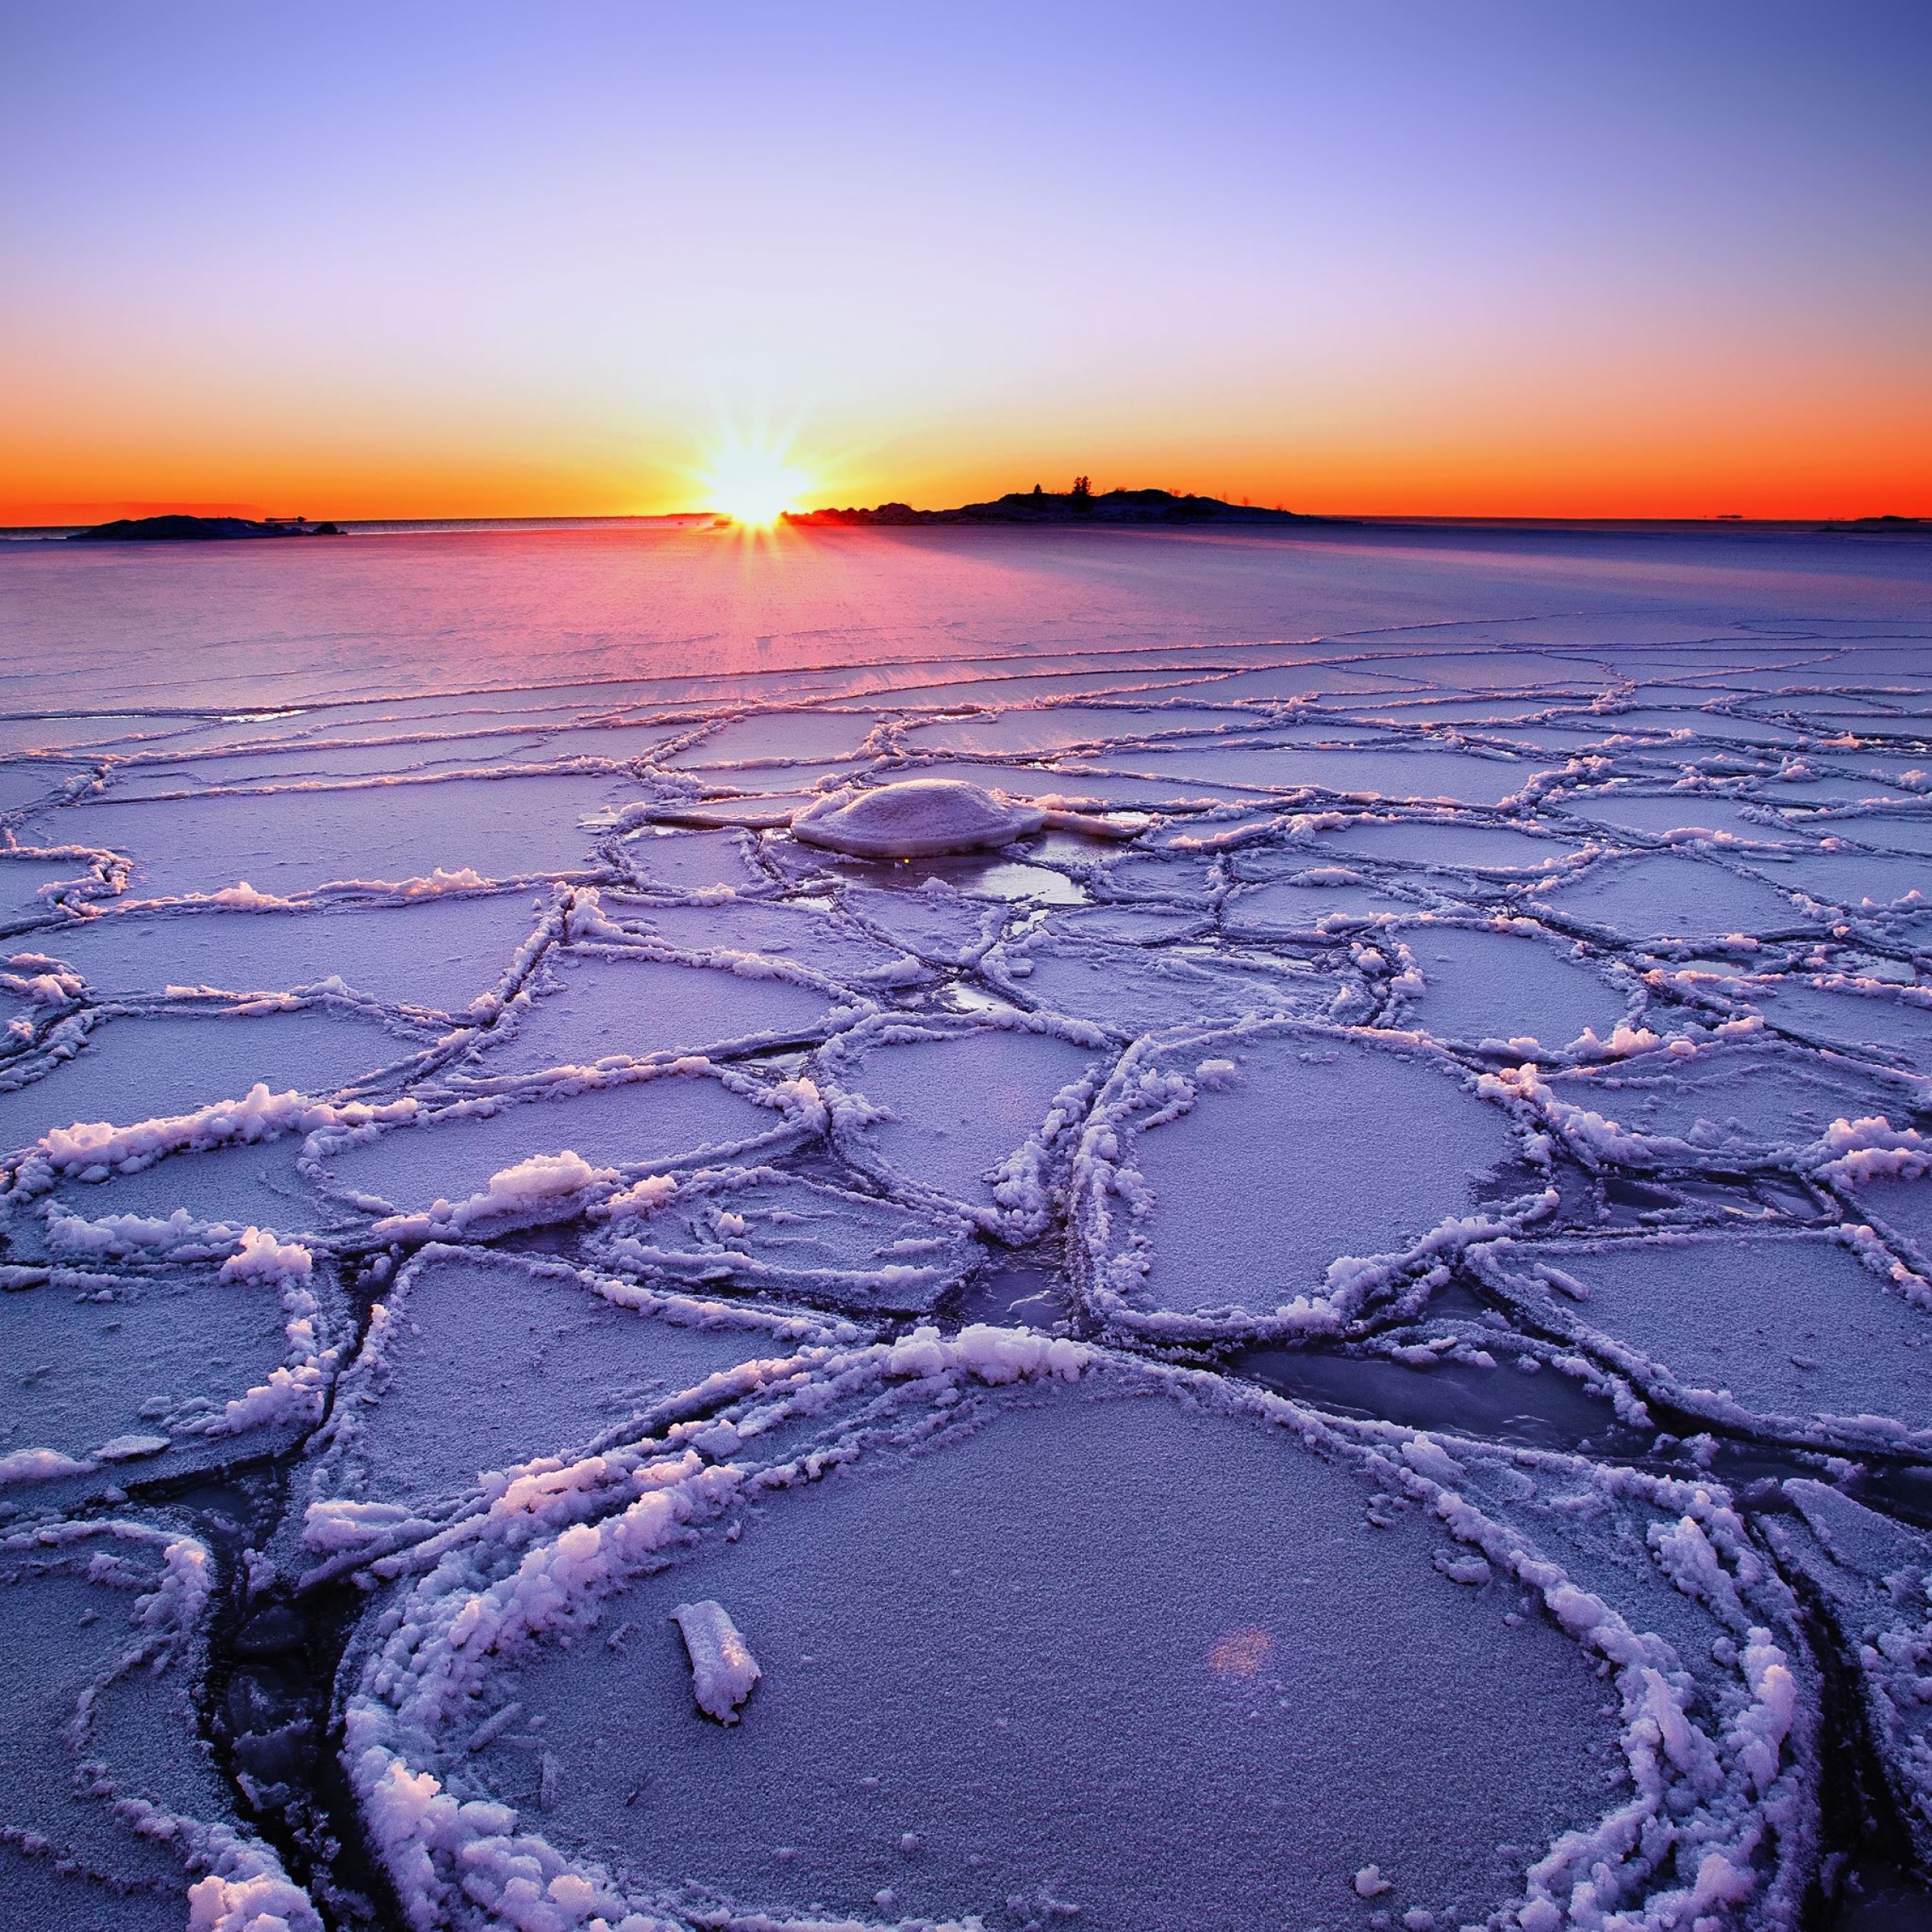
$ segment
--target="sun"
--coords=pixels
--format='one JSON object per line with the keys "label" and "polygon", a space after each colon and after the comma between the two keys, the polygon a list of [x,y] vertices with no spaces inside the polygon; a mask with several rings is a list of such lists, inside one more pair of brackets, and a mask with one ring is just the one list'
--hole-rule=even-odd
{"label": "sun", "polygon": [[799,509],[799,498],[810,488],[811,480],[782,447],[736,443],[716,451],[701,474],[709,495],[709,507],[740,525],[755,528],[770,527],[785,512]]}

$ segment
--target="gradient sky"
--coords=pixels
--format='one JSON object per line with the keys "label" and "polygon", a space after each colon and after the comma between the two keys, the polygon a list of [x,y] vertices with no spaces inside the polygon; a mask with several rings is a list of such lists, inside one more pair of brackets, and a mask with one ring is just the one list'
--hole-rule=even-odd
{"label": "gradient sky", "polygon": [[790,435],[818,502],[947,502],[1090,471],[1098,487],[1155,482],[1334,512],[1587,515],[1932,512],[1932,5],[1750,0],[1302,4],[651,6],[337,0],[321,6],[13,0],[0,28],[0,523],[72,520],[124,506],[235,506],[352,517],[631,512],[699,506],[706,453],[722,434]]}

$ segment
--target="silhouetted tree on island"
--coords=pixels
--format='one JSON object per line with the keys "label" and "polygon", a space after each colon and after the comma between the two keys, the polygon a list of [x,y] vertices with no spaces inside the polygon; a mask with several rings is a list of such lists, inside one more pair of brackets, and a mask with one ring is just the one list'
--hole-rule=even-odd
{"label": "silhouetted tree on island", "polygon": [[1092,493],[1090,478],[1085,474],[1077,475],[1073,481],[1069,495],[1077,502],[1091,501]]}

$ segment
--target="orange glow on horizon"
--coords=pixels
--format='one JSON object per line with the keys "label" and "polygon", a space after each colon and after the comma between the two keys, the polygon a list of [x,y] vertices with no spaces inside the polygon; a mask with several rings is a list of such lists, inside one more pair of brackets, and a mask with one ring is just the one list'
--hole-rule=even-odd
{"label": "orange glow on horizon", "polygon": [[0,430],[0,526],[66,525],[174,509],[360,520],[650,515],[712,510],[767,528],[783,510],[902,501],[937,509],[1091,473],[1096,489],[1155,485],[1318,514],[1386,516],[1831,519],[1873,514],[1932,515],[1932,402],[1897,384],[1881,410],[1847,381],[1771,413],[1747,393],[1690,406],[1682,396],[1471,399],[1454,412],[1386,405],[1317,422],[1258,407],[1244,423],[1210,405],[1128,425],[1071,412],[1063,423],[991,410],[890,429],[866,422],[845,439],[855,454],[828,465],[816,437],[809,451],[749,438],[719,440],[707,459],[688,464],[652,457],[651,447],[684,436],[587,434],[571,423],[518,423],[486,440],[430,417],[355,437],[291,399],[266,420],[213,409],[196,420],[150,421],[135,434],[104,398],[90,411]]}

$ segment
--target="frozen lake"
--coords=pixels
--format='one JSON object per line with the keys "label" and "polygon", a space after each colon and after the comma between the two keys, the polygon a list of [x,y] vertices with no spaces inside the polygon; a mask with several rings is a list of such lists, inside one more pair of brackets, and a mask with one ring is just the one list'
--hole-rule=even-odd
{"label": "frozen lake", "polygon": [[1152,532],[478,530],[183,547],[0,546],[0,1890],[34,1926],[106,1929],[1038,1927],[1665,1932],[1932,1923],[1906,1872],[1932,1855],[1932,545],[1790,530],[1312,526],[1283,536]]}

